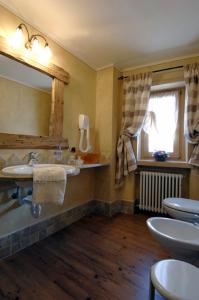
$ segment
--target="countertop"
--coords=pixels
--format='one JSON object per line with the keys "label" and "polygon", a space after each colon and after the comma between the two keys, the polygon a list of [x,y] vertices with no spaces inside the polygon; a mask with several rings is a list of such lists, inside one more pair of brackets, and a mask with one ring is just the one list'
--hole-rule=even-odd
{"label": "countertop", "polygon": [[108,166],[111,164],[109,163],[97,163],[93,164],[84,164],[80,166],[80,169],[94,168]]}
{"label": "countertop", "polygon": [[[10,175],[4,174],[1,170],[0,172],[0,179],[3,180],[32,180],[32,175]],[[102,167],[108,166],[111,164],[109,163],[96,163],[94,164],[84,164],[79,167],[81,171],[81,169],[86,169]]]}

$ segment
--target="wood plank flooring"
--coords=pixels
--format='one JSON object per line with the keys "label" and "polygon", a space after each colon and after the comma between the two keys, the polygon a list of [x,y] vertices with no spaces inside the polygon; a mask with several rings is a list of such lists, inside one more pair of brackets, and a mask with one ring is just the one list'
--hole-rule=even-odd
{"label": "wood plank flooring", "polygon": [[[98,216],[86,217],[69,227],[5,260],[0,262],[0,300],[7,300],[110,300],[143,300],[148,299],[149,271],[152,264],[157,261],[169,257],[168,253],[161,248],[151,236],[145,224],[147,217],[143,215],[139,214],[132,216],[120,214],[110,220],[110,218]],[[163,299],[161,296],[157,295],[156,299]]]}

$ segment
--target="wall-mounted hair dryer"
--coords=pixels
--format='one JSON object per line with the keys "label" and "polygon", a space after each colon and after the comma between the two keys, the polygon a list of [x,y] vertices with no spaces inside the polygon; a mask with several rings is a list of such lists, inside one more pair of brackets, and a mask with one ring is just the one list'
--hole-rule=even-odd
{"label": "wall-mounted hair dryer", "polygon": [[[82,152],[90,152],[92,149],[92,147],[90,143],[90,134],[89,121],[89,117],[85,115],[81,114],[79,116],[79,123],[80,135],[79,150]],[[87,145],[85,149],[83,149],[83,143],[84,135],[84,131],[86,131],[86,141]]]}

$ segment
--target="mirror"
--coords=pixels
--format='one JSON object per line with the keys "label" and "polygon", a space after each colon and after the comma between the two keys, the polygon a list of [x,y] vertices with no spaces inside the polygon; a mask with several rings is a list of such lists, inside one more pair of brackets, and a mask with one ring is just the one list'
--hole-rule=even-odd
{"label": "mirror", "polygon": [[49,136],[49,126],[51,107],[52,78],[47,75],[19,62],[0,54],[0,133],[19,134],[41,136]]}
{"label": "mirror", "polygon": [[[11,109],[4,109],[4,113],[1,114],[0,119],[5,120],[0,125],[0,149],[56,149],[58,145],[62,145],[62,149],[68,149],[68,140],[63,137],[63,115],[64,93],[65,86],[69,84],[71,75],[62,68],[50,62],[46,64],[43,64],[38,61],[33,59],[26,54],[25,56],[21,50],[16,50],[9,46],[6,39],[0,36],[0,52],[3,56],[8,57],[12,64],[17,61],[18,68],[22,68],[16,71],[17,81],[19,81],[19,74],[23,75],[23,67],[26,66],[26,72],[24,78],[27,79],[30,73],[38,74],[33,78],[42,78],[36,82],[42,83],[44,77],[49,80],[48,88],[52,85],[52,89],[51,103],[48,109],[46,105],[45,107],[41,109],[41,101],[39,102],[39,106],[33,106],[30,110],[29,101],[25,102],[28,108],[26,111],[22,105],[23,110],[21,111],[17,105],[15,105],[16,112],[14,109],[14,103],[10,102],[10,103]],[[40,115],[40,122],[45,123],[45,129],[44,126],[38,126],[39,122],[37,120],[38,116],[37,111]],[[15,117],[12,126],[5,128],[5,123],[7,127],[10,121],[6,119],[13,120],[13,116]],[[12,110],[13,112],[12,119],[9,114]],[[0,102],[2,108],[4,104]],[[46,133],[42,134],[41,135],[41,131]],[[38,89],[42,89],[40,85]],[[24,120],[28,120],[27,124]],[[10,98],[11,100],[13,95],[12,94]],[[31,118],[32,123],[29,122]],[[50,113],[50,118],[49,115],[49,109]],[[31,112],[33,115],[30,116]],[[47,76],[41,74],[46,74]]]}

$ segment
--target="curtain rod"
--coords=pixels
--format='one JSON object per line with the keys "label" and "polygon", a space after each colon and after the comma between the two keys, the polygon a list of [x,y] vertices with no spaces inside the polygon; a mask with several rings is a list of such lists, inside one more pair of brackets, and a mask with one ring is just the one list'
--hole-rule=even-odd
{"label": "curtain rod", "polygon": [[[165,71],[176,69],[182,68],[185,66],[181,65],[179,66],[173,67],[157,70],[151,72],[154,73]],[[121,75],[123,76],[118,77],[118,80],[122,80],[131,77],[129,76],[125,76]]]}

